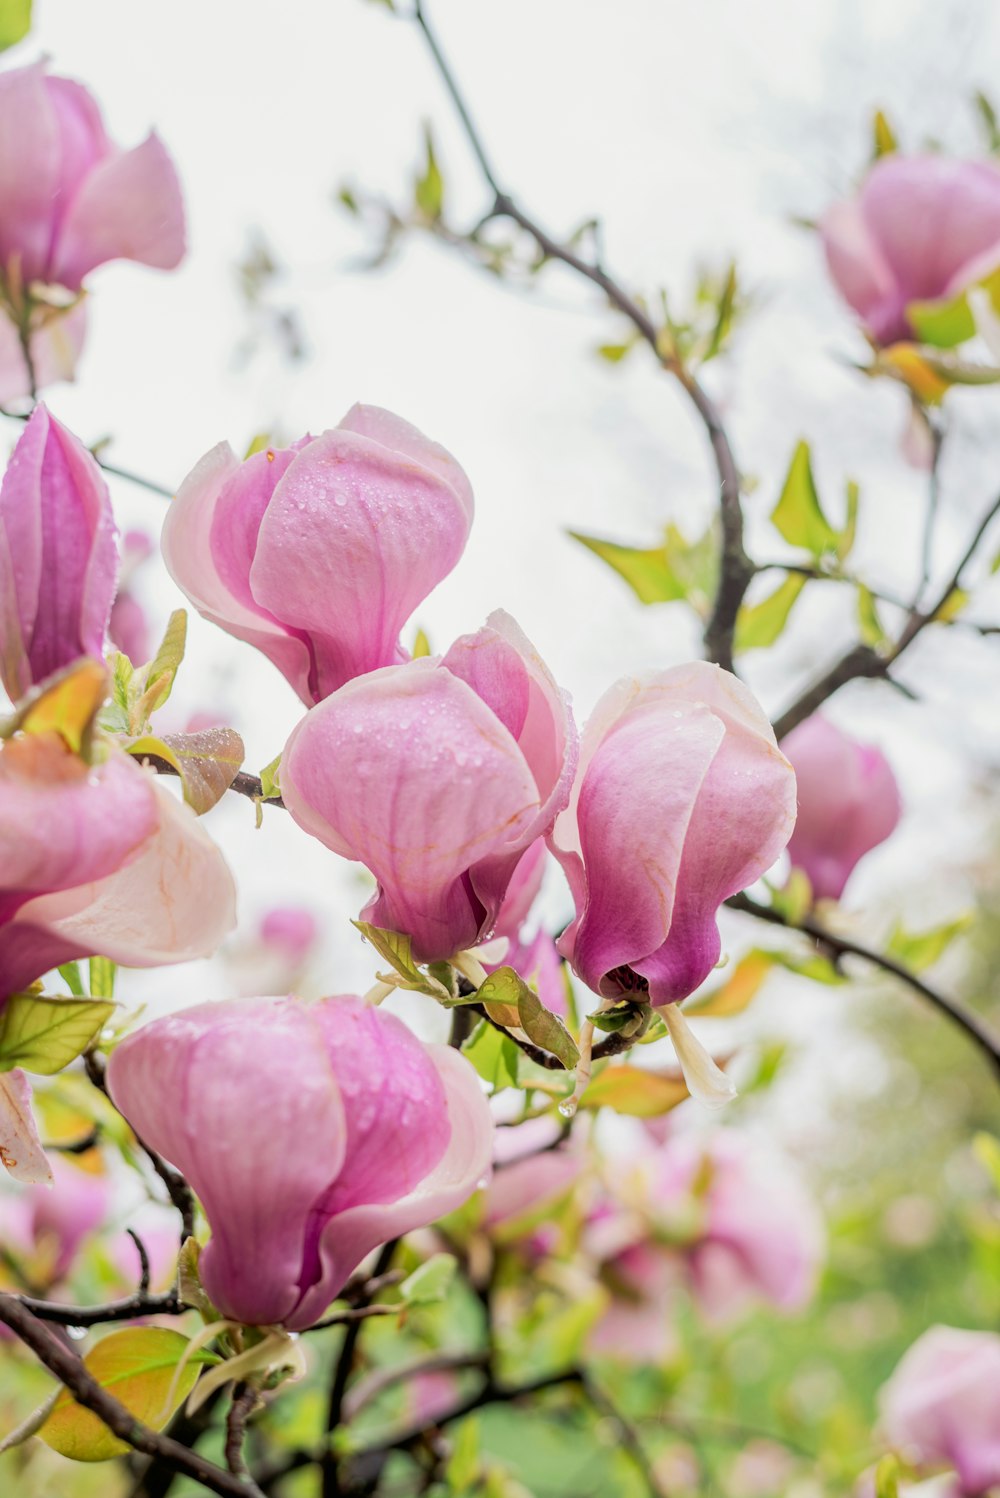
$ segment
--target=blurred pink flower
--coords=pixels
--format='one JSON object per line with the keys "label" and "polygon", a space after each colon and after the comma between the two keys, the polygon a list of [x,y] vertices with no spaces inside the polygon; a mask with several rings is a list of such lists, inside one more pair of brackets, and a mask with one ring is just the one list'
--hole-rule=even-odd
{"label": "blurred pink flower", "polygon": [[273,948],[280,954],[297,963],[303,962],[318,941],[319,931],[316,919],[311,912],[302,907],[280,906],[266,911],[259,924],[259,936],[264,945]]}
{"label": "blurred pink flower", "polygon": [[108,626],[108,633],[111,644],[128,657],[134,665],[144,664],[151,659],[153,647],[149,623],[145,608],[137,595],[136,574],[154,550],[152,539],[144,531],[130,530],[123,535],[121,545],[121,570],[118,592],[114,601]]}
{"label": "blurred pink flower", "polygon": [[106,261],[123,258],[163,269],[175,269],[184,254],[184,212],[174,164],[155,133],[130,151],[121,151],[107,137],[96,101],[82,85],[66,78],[47,75],[44,61],[0,74],[0,138],[17,141],[17,149],[6,152],[0,165],[0,275],[25,287],[37,282],[78,290],[89,272]]}
{"label": "blurred pink flower", "polygon": [[473,515],[473,494],[465,474],[449,453],[402,419],[376,407],[355,405],[336,428],[283,449],[257,453],[241,464],[225,442],[208,453],[185,480],[169,510],[163,532],[163,554],[172,576],[202,614],[236,637],[257,647],[281,670],[303,701],[312,706],[358,675],[404,660],[398,634],[411,613],[452,569],[464,550]]}
{"label": "blurred pink flower", "polygon": [[887,1441],[920,1469],[944,1465],[955,1470],[963,1498],[981,1498],[1000,1482],[1000,1336],[991,1331],[973,1331],[935,1325],[909,1348],[880,1394],[881,1424]]}
{"label": "blurred pink flower", "polygon": [[[68,309],[55,311],[31,333],[30,346],[36,390],[41,390],[55,382],[73,380],[87,331],[87,307],[85,301],[80,301]],[[31,393],[31,379],[18,331],[8,316],[0,311],[0,405],[28,397]]]}
{"label": "blurred pink flower", "polygon": [[569,806],[556,822],[550,844],[566,873],[576,903],[576,917],[557,945],[577,973],[594,991],[611,998],[645,991],[655,1005],[686,998],[708,976],[721,954],[716,914],[723,901],[765,873],[785,846],[794,823],[794,772],[776,745],[773,730],[753,695],[733,675],[705,662],[665,670],[645,680],[623,678],[599,701],[583,733],[579,766]]}
{"label": "blurred pink flower", "polygon": [[23,429],[0,485],[0,678],[13,701],[48,676],[86,654],[101,659],[118,570],[115,528],[108,491],[96,461],[75,436],[39,405]]}
{"label": "blurred pink flower", "polygon": [[906,156],[892,153],[874,163],[856,199],[833,204],[822,218],[821,229],[829,270],[843,297],[862,319],[875,341],[884,345],[916,336],[906,311],[911,302],[949,299],[1000,266],[1000,169],[986,161],[955,160],[942,155]]}
{"label": "blurred pink flower", "polygon": [[901,818],[902,806],[897,784],[888,761],[879,749],[853,740],[818,713],[796,726],[781,743],[796,774],[799,815],[787,849],[793,866],[801,868],[808,876],[815,898],[839,899],[853,870],[863,856],[891,835]]}
{"label": "blurred pink flower", "polygon": [[32,1227],[36,1248],[45,1248],[47,1239],[51,1255],[51,1282],[58,1283],[69,1273],[85,1240],[104,1224],[111,1206],[112,1186],[107,1176],[90,1173],[57,1156],[51,1162],[54,1183],[50,1189],[38,1186],[32,1188],[29,1199],[32,1212]]}
{"label": "blurred pink flower", "polygon": [[114,1052],[107,1069],[111,1096],[138,1134],[184,1172],[202,1204],[213,1234],[199,1261],[205,1290],[224,1315],[244,1323],[302,1329],[319,1319],[358,1264],[379,1244],[455,1210],[489,1177],[494,1124],[478,1079],[468,1060],[446,1046],[423,1046],[398,1019],[351,996],[308,1005],[296,1000],[255,999],[204,1005],[155,1021],[126,1039]]}
{"label": "blurred pink flower", "polygon": [[567,1195],[586,1168],[586,1158],[576,1140],[567,1141],[555,1148],[550,1147],[560,1132],[558,1125],[551,1117],[530,1120],[517,1126],[497,1129],[494,1156],[496,1168],[485,1197],[483,1222],[488,1229],[503,1229],[501,1237],[529,1236],[547,1225],[539,1217],[551,1216],[559,1200]]}
{"label": "blurred pink flower", "polygon": [[362,913],[368,923],[410,935],[418,961],[444,960],[490,936],[521,855],[546,831],[567,800],[577,743],[568,704],[528,640],[508,615],[497,611],[482,630],[458,640],[443,658],[425,658],[373,672],[349,683],[308,713],[290,737],[281,761],[281,787],[285,803],[298,824],[338,854],[364,863],[379,882],[378,892]]}

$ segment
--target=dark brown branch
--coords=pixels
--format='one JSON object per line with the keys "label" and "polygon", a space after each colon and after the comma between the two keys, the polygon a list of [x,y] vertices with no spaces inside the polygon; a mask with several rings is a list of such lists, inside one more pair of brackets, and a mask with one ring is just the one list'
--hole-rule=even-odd
{"label": "dark brown branch", "polygon": [[[169,500],[173,498],[175,491],[155,481],[146,478],[132,471],[104,461],[100,455],[100,446],[88,450],[104,471],[121,478],[158,496]],[[30,418],[35,405],[26,412],[16,412],[0,407],[0,415],[9,419],[25,422]],[[31,367],[29,353],[25,348],[25,356],[30,371]],[[34,402],[36,392],[32,388],[31,397]]]}
{"label": "dark brown branch", "polygon": [[[326,1447],[322,1461],[322,1498],[338,1498],[342,1491],[338,1455],[333,1446],[331,1438],[342,1422],[344,1401],[364,1320],[358,1313],[366,1308],[360,1305],[355,1311],[353,1319],[347,1324],[343,1341],[334,1368],[329,1394],[325,1425]],[[373,1269],[372,1279],[377,1279],[388,1271],[399,1240],[394,1239],[382,1247]]]}
{"label": "dark brown branch", "polygon": [[341,1312],[335,1313],[305,1329],[307,1333],[323,1330],[335,1326],[349,1326],[376,1317],[388,1315],[399,1315],[400,1305],[378,1304],[354,1306]]}
{"label": "dark brown branch", "polygon": [[152,1315],[181,1315],[191,1308],[181,1301],[177,1293],[172,1291],[159,1295],[140,1291],[126,1298],[89,1307],[70,1305],[20,1295],[15,1297],[22,1306],[40,1320],[68,1327],[87,1327],[129,1320]]}
{"label": "dark brown branch", "polygon": [[430,25],[422,0],[416,0],[413,15],[424,37],[495,202],[483,223],[492,218],[508,218],[529,235],[545,259],[558,261],[599,288],[614,307],[626,317],[653,352],[659,364],[679,381],[705,428],[716,467],[722,543],[719,584],[712,612],[705,629],[705,646],[708,657],[728,669],[733,669],[733,637],[737,614],[755,569],[744,547],[739,474],[728,436],[715,404],[684,364],[664,349],[657,326],[644,308],[605,270],[599,259],[586,260],[567,245],[555,239],[501,187],[453,72]]}
{"label": "dark brown branch", "polygon": [[994,1036],[978,1017],[891,957],[851,939],[835,934],[809,915],[795,923],[776,908],[763,905],[743,893],[726,900],[728,906],[767,922],[800,932],[810,938],[820,950],[835,958],[852,956],[864,961],[901,981],[945,1015],[973,1041],[1000,1078],[1000,1038]]}
{"label": "dark brown branch", "polygon": [[57,1337],[12,1295],[0,1294],[0,1321],[9,1327],[70,1392],[78,1404],[94,1413],[111,1432],[135,1450],[151,1456],[189,1477],[223,1498],[262,1498],[260,1490],[252,1480],[238,1478],[209,1462],[171,1438],[145,1426],[94,1379],[78,1354]]}
{"label": "dark brown branch", "polygon": [[230,1408],[227,1415],[224,1451],[227,1466],[230,1472],[245,1483],[252,1482],[252,1476],[246,1462],[243,1449],[247,1421],[258,1406],[259,1396],[257,1389],[252,1385],[241,1381],[234,1386]]}
{"label": "dark brown branch", "polygon": [[[230,790],[253,801],[286,810],[284,803],[280,797],[264,798],[262,782],[260,778],[239,770],[229,786]],[[155,755],[143,754],[140,759],[158,774],[176,777],[179,773],[175,767],[167,761]]]}

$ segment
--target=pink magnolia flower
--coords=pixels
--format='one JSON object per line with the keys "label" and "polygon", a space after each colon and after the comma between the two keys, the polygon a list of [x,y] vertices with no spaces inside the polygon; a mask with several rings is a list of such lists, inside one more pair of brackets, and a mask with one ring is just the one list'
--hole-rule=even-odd
{"label": "pink magnolia flower", "polygon": [[[800,1309],[810,1300],[824,1253],[824,1229],[815,1205],[787,1163],[750,1148],[742,1136],[726,1130],[706,1136],[678,1135],[646,1160],[637,1178],[625,1180],[618,1205],[600,1207],[588,1231],[588,1251],[602,1263],[601,1277],[612,1291],[612,1326],[597,1341],[609,1350],[612,1341],[622,1348],[630,1329],[638,1329],[641,1313],[664,1320],[678,1289],[686,1288],[709,1323],[729,1324],[761,1300],[786,1313]],[[669,1336],[662,1346],[673,1347]]]}
{"label": "pink magnolia flower", "polygon": [[184,212],[175,166],[155,133],[130,151],[122,151],[108,139],[96,102],[83,86],[66,78],[48,76],[44,61],[0,74],[0,138],[17,141],[17,149],[6,153],[0,168],[0,275],[25,287],[34,282],[60,285],[76,292],[90,271],[109,260],[124,258],[163,269],[176,268],[184,253]]}
{"label": "pink magnolia flower", "polygon": [[89,1173],[60,1158],[52,1160],[53,1184],[50,1190],[34,1188],[30,1197],[34,1246],[49,1255],[50,1283],[57,1284],[69,1273],[83,1244],[106,1220],[112,1201],[112,1186],[107,1176]]}
{"label": "pink magnolia flower", "polygon": [[[36,391],[55,383],[73,379],[77,362],[82,350],[87,328],[87,306],[82,300],[66,310],[55,310],[36,326],[29,337]],[[31,395],[31,380],[18,331],[10,317],[0,312],[0,405]]]}
{"label": "pink magnolia flower", "polygon": [[153,1022],[122,1042],[108,1064],[111,1098],[139,1135],[182,1171],[200,1199],[213,1233],[199,1263],[205,1290],[223,1315],[248,1324],[303,1329],[319,1319],[358,1264],[379,1244],[457,1209],[489,1175],[493,1127],[487,1102],[469,1061],[445,1046],[424,1046],[399,1020],[350,996],[308,1005],[293,999],[252,999],[205,1005]]}
{"label": "pink magnolia flower", "polygon": [[137,595],[134,576],[152,554],[154,544],[146,531],[130,530],[122,537],[121,552],[121,574],[118,591],[113,604],[108,625],[109,638],[114,647],[127,656],[134,665],[144,664],[152,658],[153,645],[146,610]]}
{"label": "pink magnolia flower", "polygon": [[402,419],[376,407],[355,405],[336,428],[283,449],[259,452],[241,464],[225,442],[208,453],[186,479],[169,511],[163,533],[163,554],[172,576],[202,614],[236,637],[257,647],[279,668],[305,703],[316,704],[354,677],[405,658],[398,641],[400,630],[414,609],[451,570],[463,552],[473,516],[473,497],[466,475],[449,453]]}
{"label": "pink magnolia flower", "polygon": [[550,1117],[530,1120],[515,1127],[502,1128],[497,1131],[494,1157],[497,1168],[485,1196],[483,1225],[492,1230],[500,1229],[500,1237],[531,1237],[539,1229],[557,1226],[549,1220],[556,1205],[574,1186],[586,1168],[586,1157],[576,1143],[568,1141],[556,1148],[551,1147],[559,1129]]}
{"label": "pink magnolia flower", "polygon": [[560,940],[559,949],[594,992],[610,997],[646,990],[653,1004],[669,1004],[692,993],[717,964],[721,944],[715,916],[723,901],[765,873],[786,845],[794,821],[795,777],[756,698],[733,675],[701,662],[666,670],[643,681],[626,677],[601,698],[586,727],[569,807],[556,821],[550,844],[568,876],[577,916]]}
{"label": "pink magnolia flower", "polygon": [[898,787],[888,762],[879,749],[852,740],[820,714],[815,714],[787,734],[781,745],[796,772],[799,816],[787,848],[793,865],[807,873],[815,898],[839,899],[855,866],[865,854],[889,837],[900,820],[902,809]]}
{"label": "pink magnolia flower", "polygon": [[509,883],[525,850],[548,830],[567,799],[577,748],[570,708],[542,662],[512,619],[498,611],[478,633],[460,638],[442,658],[424,658],[380,670],[353,681],[308,713],[290,737],[281,761],[281,794],[295,821],[335,852],[366,864],[380,885],[362,915],[367,922],[410,935],[418,961],[446,960],[492,933]]}
{"label": "pink magnolia flower", "polygon": [[892,153],[874,163],[856,200],[834,204],[823,217],[821,229],[829,270],[841,294],[861,318],[876,341],[884,345],[915,337],[906,310],[912,302],[949,299],[1000,266],[1000,169],[990,162],[956,160],[938,155],[908,157]]}
{"label": "pink magnolia flower", "polygon": [[[68,960],[100,954],[134,967],[156,966],[211,954],[235,923],[235,890],[226,862],[191,811],[129,757],[114,751],[102,762],[90,766],[69,752],[56,735],[20,735],[0,744],[0,1004],[50,969]],[[31,1115],[30,1087],[22,1071],[0,1072],[0,1159],[15,1178],[35,1183],[51,1179]]]}
{"label": "pink magnolia flower", "polygon": [[520,860],[510,880],[493,928],[492,940],[507,939],[512,945],[518,943],[521,938],[533,905],[540,891],[548,858],[545,838],[539,837],[527,850]]}
{"label": "pink magnolia flower", "polygon": [[479,949],[479,955],[488,973],[502,966],[513,967],[537,993],[547,1009],[562,1017],[566,1016],[568,1007],[562,962],[552,937],[540,928],[530,939],[525,933],[532,905],[540,889],[548,859],[545,839],[540,837],[530,846],[517,865],[509,884],[487,944]]}
{"label": "pink magnolia flower", "polygon": [[301,964],[315,947],[319,936],[319,931],[316,919],[311,912],[301,907],[283,906],[269,909],[261,919],[259,927],[260,939],[265,946],[271,948],[288,960]]}
{"label": "pink magnolia flower", "polygon": [[15,701],[41,680],[85,654],[101,659],[118,570],[116,534],[109,495],[97,463],[76,437],[39,405],[26,424],[0,485],[0,679]]}
{"label": "pink magnolia flower", "polygon": [[963,1330],[937,1325],[922,1335],[908,1350],[883,1389],[880,1397],[883,1432],[890,1443],[921,1469],[944,1465],[955,1470],[964,1498],[980,1498],[1000,1483],[1000,1336],[993,1332]]}

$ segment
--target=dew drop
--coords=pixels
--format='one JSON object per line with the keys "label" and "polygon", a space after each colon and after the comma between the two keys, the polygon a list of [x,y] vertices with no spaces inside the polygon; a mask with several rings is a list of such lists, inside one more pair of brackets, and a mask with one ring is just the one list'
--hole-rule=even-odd
{"label": "dew drop", "polygon": [[567,1119],[571,1119],[575,1116],[577,1109],[577,1104],[575,1100],[571,1098],[560,1103],[557,1110],[560,1115]]}

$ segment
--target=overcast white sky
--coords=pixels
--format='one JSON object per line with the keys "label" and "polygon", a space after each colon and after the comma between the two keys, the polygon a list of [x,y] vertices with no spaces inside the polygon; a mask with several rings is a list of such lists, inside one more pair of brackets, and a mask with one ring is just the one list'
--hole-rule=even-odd
{"label": "overcast white sky", "polygon": [[[430,243],[414,243],[385,272],[361,277],[349,267],[363,247],[356,226],[330,204],[344,179],[392,194],[404,191],[418,157],[421,120],[434,121],[451,198],[472,223],[487,201],[416,29],[365,0],[175,0],[169,7],[117,0],[36,0],[36,31],[3,65],[49,53],[53,69],[85,80],[101,101],[113,136],[130,145],[155,124],[177,160],[190,212],[190,258],[175,276],[111,265],[92,277],[92,333],[76,386],[53,390],[49,403],[86,441],[113,434],[113,458],[172,485],[221,437],[241,449],[260,428],[295,435],[334,424],[356,398],[395,409],[451,448],[467,469],[478,497],[477,524],[464,562],[419,616],[438,646],[503,604],[518,618],[584,712],[615,675],[672,663],[698,651],[696,633],[679,605],[642,610],[621,583],[563,535],[567,525],[649,544],[667,518],[694,535],[708,519],[713,485],[702,434],[677,392],[642,354],[612,370],[591,352],[619,326],[588,292],[554,269],[533,298],[518,297]],[[792,225],[846,188],[868,154],[870,115],[881,105],[908,146],[933,136],[961,149],[972,146],[970,92],[1000,86],[1000,14],[989,0],[772,0],[766,5],[737,0],[429,0],[429,8],[508,188],[559,233],[596,214],[604,220],[608,262],[632,288],[684,290],[696,260],[735,256],[761,303],[732,360],[706,379],[725,409],[742,467],[761,481],[749,505],[752,533],[770,551],[765,520],[796,439],[813,440],[821,488],[837,503],[847,475],[863,484],[862,554],[874,580],[904,588],[912,581],[923,484],[898,458],[905,402],[844,368],[864,348],[827,284],[815,238]],[[915,652],[909,678],[927,697],[914,706],[871,684],[846,692],[835,708],[840,721],[888,747],[905,786],[909,821],[852,886],[859,910],[881,886],[935,918],[943,896],[923,876],[929,848],[950,867],[973,844],[966,783],[998,762],[997,645],[953,637]],[[357,909],[359,884],[277,813],[255,834],[250,806],[225,806],[211,822],[239,873],[247,922],[268,902],[300,899],[338,920]],[[249,769],[276,755],[300,708],[276,671],[206,625],[194,631],[182,698],[191,706],[229,706],[247,739]],[[281,293],[299,307],[311,358],[292,369],[270,350],[240,369],[233,355],[247,328],[232,269],[258,226],[289,271]],[[941,570],[1000,482],[999,395],[989,392],[956,402],[964,436],[945,462]],[[821,590],[775,662],[747,661],[749,677],[774,712],[851,630],[850,607]],[[338,934],[324,973],[328,990],[367,983],[369,955]],[[134,984],[166,1004],[218,990],[214,978],[163,973]],[[160,502],[119,483],[113,491],[123,523],[158,524]],[[180,602],[165,577],[155,587],[161,610]],[[998,591],[983,594],[980,617],[1000,607]]]}

